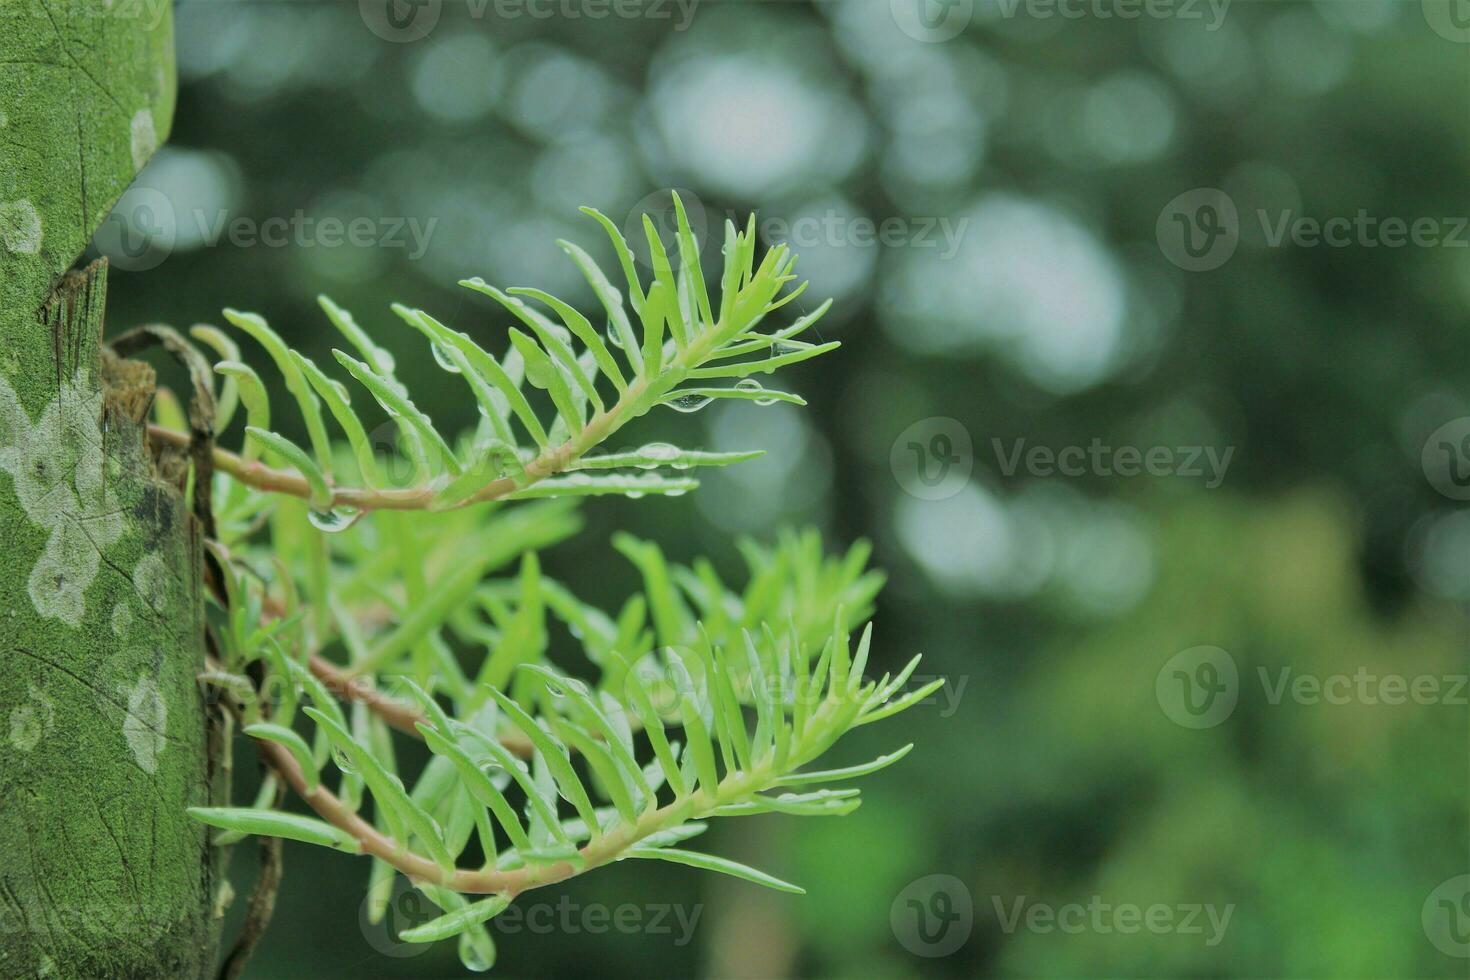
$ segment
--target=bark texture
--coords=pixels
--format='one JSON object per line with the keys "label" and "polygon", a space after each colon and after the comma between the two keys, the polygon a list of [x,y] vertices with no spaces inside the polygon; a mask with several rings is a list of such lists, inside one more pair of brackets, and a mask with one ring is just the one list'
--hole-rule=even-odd
{"label": "bark texture", "polygon": [[127,0],[0,0],[0,977],[195,977],[212,970],[217,930],[211,898],[213,880],[206,834],[183,810],[208,800],[211,778],[207,711],[195,676],[203,663],[202,538],[177,485],[179,467],[152,458],[140,424],[153,396],[151,369],[101,353],[107,269],[100,262],[76,274],[67,271],[170,126],[175,93],[168,6]]}

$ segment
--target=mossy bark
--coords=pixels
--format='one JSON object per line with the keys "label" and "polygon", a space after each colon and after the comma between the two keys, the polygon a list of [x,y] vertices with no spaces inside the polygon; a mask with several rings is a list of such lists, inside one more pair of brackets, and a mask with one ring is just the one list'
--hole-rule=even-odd
{"label": "mossy bark", "polygon": [[183,811],[211,795],[210,728],[196,675],[203,661],[202,538],[174,479],[165,479],[145,445],[142,414],[151,400],[151,371],[101,356],[106,270],[100,262],[76,274],[67,271],[169,127],[175,92],[168,6],[114,1],[0,0],[0,977],[195,977],[211,972],[218,928],[211,901],[213,879],[207,835]]}

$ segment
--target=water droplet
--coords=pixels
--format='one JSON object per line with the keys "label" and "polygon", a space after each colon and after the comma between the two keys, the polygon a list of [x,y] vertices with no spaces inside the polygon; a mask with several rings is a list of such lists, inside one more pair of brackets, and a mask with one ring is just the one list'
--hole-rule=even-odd
{"label": "water droplet", "polygon": [[643,469],[652,469],[663,463],[671,463],[680,456],[680,451],[677,447],[668,443],[657,442],[644,445],[638,451],[638,455],[647,458],[650,462],[637,464]]}
{"label": "water droplet", "polygon": [[458,953],[461,963],[467,970],[478,973],[487,972],[493,965],[493,947],[487,948],[484,940],[469,933],[462,933],[458,942]]}
{"label": "water droplet", "polygon": [[384,349],[380,348],[374,350],[372,359],[375,363],[378,372],[385,375],[392,375],[396,369],[396,362],[391,353]]}
{"label": "water droplet", "polygon": [[773,356],[780,356],[797,352],[800,348],[794,344],[783,342],[777,342],[771,346],[771,352]]}
{"label": "water droplet", "polygon": [[685,495],[687,491],[682,488],[672,488],[665,491],[664,495],[670,497],[679,497]]}
{"label": "water droplet", "polygon": [[349,756],[341,748],[333,746],[331,754],[334,765],[345,775],[356,774],[357,768],[352,762]]}
{"label": "water droplet", "polygon": [[[736,390],[747,391],[764,391],[763,385],[753,379],[747,378],[739,381],[735,386]],[[770,397],[758,397],[754,399],[754,404],[761,406],[767,406],[776,403],[777,399]]]}
{"label": "water droplet", "polygon": [[630,490],[625,493],[626,497],[630,499],[642,499],[646,494],[642,491],[634,490]]}
{"label": "water droplet", "polygon": [[549,361],[535,362],[528,360],[525,366],[525,380],[538,389],[545,390],[550,387],[551,379],[551,371],[554,370]]}
{"label": "water droplet", "polygon": [[624,347],[620,334],[610,322],[604,331],[609,344],[620,349]]}
{"label": "water droplet", "polygon": [[338,506],[325,509],[311,509],[308,513],[310,523],[319,530],[328,533],[338,533],[346,530],[355,524],[361,517],[362,513],[359,509],[347,506]]}
{"label": "water droplet", "polygon": [[461,373],[461,369],[455,362],[449,351],[441,344],[437,342],[431,342],[431,348],[434,358],[440,367],[447,372],[455,374]]}
{"label": "water droplet", "polygon": [[699,410],[711,403],[713,399],[707,395],[693,394],[686,394],[663,403],[676,410],[685,413],[691,413]]}

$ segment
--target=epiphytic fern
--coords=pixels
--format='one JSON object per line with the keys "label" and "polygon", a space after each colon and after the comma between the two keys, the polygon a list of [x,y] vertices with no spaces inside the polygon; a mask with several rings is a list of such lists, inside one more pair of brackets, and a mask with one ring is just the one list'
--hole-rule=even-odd
{"label": "epiphytic fern", "polygon": [[[606,337],[572,307],[534,289],[498,291],[475,279],[464,284],[497,300],[521,323],[501,359],[419,310],[394,309],[430,342],[436,362],[468,384],[483,416],[474,434],[454,442],[437,431],[395,376],[394,360],[330,300],[321,305],[358,355],[334,352],[342,366],[396,422],[413,471],[407,486],[390,486],[345,386],[281,341],[259,316],[227,312],[227,318],[266,347],[305,418],[307,449],[274,432],[264,386],[227,333],[209,326],[193,332],[222,355],[218,429],[242,406],[250,426],[241,452],[214,451],[217,540],[210,542],[219,601],[207,680],[272,767],[253,806],[192,809],[226,844],[248,834],[289,838],[371,856],[371,910],[381,916],[396,872],[403,872],[445,914],[402,935],[411,942],[456,937],[466,966],[488,968],[495,951],[484,923],[522,892],[625,858],[661,859],[732,874],[778,889],[800,890],[765,873],[681,846],[716,818],[774,811],[804,816],[843,815],[858,806],[858,791],[841,784],[899,760],[909,747],[858,766],[821,771],[808,768],[848,730],[896,714],[927,696],[939,682],[906,690],[918,657],[894,676],[867,679],[871,626],[854,645],[849,635],[869,614],[882,577],[866,569],[866,545],[828,559],[815,533],[783,535],[773,546],[742,543],[750,580],[739,592],[726,586],[709,562],[675,566],[651,543],[620,534],[613,543],[639,571],[644,587],[612,615],[587,604],[541,571],[536,553],[578,530],[575,501],[551,499],[511,507],[494,502],[520,498],[685,492],[691,467],[732,463],[757,455],[689,452],[658,443],[633,452],[597,455],[598,446],[630,420],[661,403],[687,409],[721,397],[795,401],[748,378],[835,348],[793,339],[821,316],[827,303],[783,329],[757,332],[764,319],[802,291],[786,292],[795,258],[776,246],[756,265],[754,232],[727,227],[718,306],[706,291],[695,239],[677,199],[679,271],[645,218],[655,275],[645,291],[629,249],[610,220],[589,211],[608,231],[626,276],[631,309],[584,252],[564,242],[606,309]],[[564,623],[586,652],[586,680],[551,667],[550,619]],[[432,757],[415,777],[399,772],[393,731],[423,740]],[[318,815],[304,817],[273,806],[284,783]],[[189,437],[159,424],[152,432],[165,443],[183,444]],[[344,448],[329,437],[323,404],[346,437]],[[526,386],[544,392],[554,414],[533,407]],[[562,321],[556,324],[520,299],[542,302]]]}

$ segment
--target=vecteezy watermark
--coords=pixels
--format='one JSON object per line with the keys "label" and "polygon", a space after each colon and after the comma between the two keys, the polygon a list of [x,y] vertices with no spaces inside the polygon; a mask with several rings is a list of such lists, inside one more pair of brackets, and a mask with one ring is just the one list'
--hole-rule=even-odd
{"label": "vecteezy watermark", "polygon": [[948,874],[931,874],[913,881],[898,893],[890,907],[890,925],[896,939],[909,953],[926,958],[936,958],[952,954],[967,942],[972,932],[974,916],[972,894],[960,879]]}
{"label": "vecteezy watermark", "polygon": [[1229,446],[1221,451],[1215,446],[1124,446],[1112,447],[1095,436],[1087,447],[1074,445],[1057,448],[1041,445],[1027,446],[1025,439],[1015,439],[1008,450],[999,437],[991,440],[1000,470],[1008,478],[1021,469],[1035,477],[1064,476],[1133,477],[1137,476],[1201,478],[1206,489],[1214,489],[1221,486],[1236,447]]}
{"label": "vecteezy watermark", "polygon": [[134,187],[127,190],[94,236],[94,242],[114,267],[128,271],[145,271],[159,266],[176,248],[183,230],[189,239],[213,248],[225,242],[237,248],[336,248],[340,247],[406,249],[409,261],[418,261],[426,252],[439,219],[407,216],[373,217],[311,216],[300,208],[288,215],[276,215],[261,219],[248,216],[231,216],[228,211],[195,209],[180,217],[168,197],[154,188]]}
{"label": "vecteezy watermark", "polygon": [[[1300,672],[1288,665],[1275,667],[1257,666],[1255,672],[1265,704],[1274,707],[1287,702],[1305,706],[1363,705],[1367,706],[1440,705],[1463,707],[1470,704],[1470,675],[1453,673],[1410,675],[1380,672],[1361,665],[1351,672],[1324,674]],[[1155,696],[1165,715],[1180,726],[1193,729],[1215,728],[1234,712],[1243,689],[1235,659],[1221,647],[1198,646],[1171,656],[1156,675]]]}
{"label": "vecteezy watermark", "polygon": [[692,905],[660,903],[642,904],[624,903],[613,906],[597,903],[578,903],[565,893],[555,903],[531,902],[512,905],[489,923],[492,930],[505,935],[513,935],[523,932],[539,935],[583,933],[597,935],[609,933],[667,936],[673,946],[684,947],[691,941],[703,911],[703,904]]}
{"label": "vecteezy watermark", "polygon": [[[937,250],[940,260],[950,260],[957,254],[972,219],[965,217],[903,215],[878,219],[828,208],[822,212],[789,217],[767,212],[757,215],[755,228],[762,241],[788,244],[799,250],[821,247]],[[696,252],[703,253],[709,241],[712,221],[717,222],[713,230],[723,235],[724,219],[743,231],[747,223],[735,210],[712,216],[697,196],[686,188],[656,190],[636,202],[623,221],[623,233],[637,261],[649,269],[653,266],[646,227],[652,225],[673,268],[679,268],[683,259],[678,238],[679,227],[673,197],[676,192],[684,209]]]}
{"label": "vecteezy watermark", "polygon": [[1193,729],[1211,728],[1221,723],[1234,711],[1239,694],[1239,680],[1236,662],[1226,650],[1214,646],[1198,646],[1177,653],[1166,662],[1156,676],[1155,689],[1156,698],[1165,715],[1180,726]]}
{"label": "vecteezy watermark", "polygon": [[1233,0],[988,0],[987,6],[997,9],[1003,18],[1012,19],[1020,13],[1031,19],[1045,20],[1055,18],[1070,20],[1094,19],[1131,21],[1141,19],[1192,21],[1203,21],[1205,31],[1213,32],[1221,27]]}
{"label": "vecteezy watermark", "polygon": [[939,249],[938,257],[946,261],[956,256],[971,219],[966,217],[955,220],[947,216],[891,216],[877,221],[864,215],[851,215],[829,209],[820,215],[806,215],[789,220],[775,215],[756,219],[762,238],[768,241],[786,242],[800,249],[808,249],[820,246],[839,247],[870,247],[880,244],[886,248]]}
{"label": "vecteezy watermark", "polygon": [[1187,271],[1208,271],[1222,266],[1234,253],[1239,241],[1239,218],[1234,202],[1224,191],[1213,188],[1197,188],[1178,195],[1163,208],[1156,223],[1156,239],[1161,251],[1170,262]]}
{"label": "vecteezy watermark", "polygon": [[[481,20],[489,16],[499,20],[537,20],[602,21],[607,19],[665,21],[671,22],[673,31],[682,32],[689,28],[701,0],[448,0],[463,5],[472,19]],[[423,39],[436,27],[442,14],[445,0],[359,0],[359,13],[365,25],[376,35],[384,40],[397,43],[407,43]]]}
{"label": "vecteezy watermark", "polygon": [[[704,910],[703,904],[658,903],[638,904],[580,903],[565,893],[554,902],[522,900],[514,903],[485,924],[492,933],[507,936],[529,933],[534,935],[621,934],[666,938],[676,948],[690,944]],[[359,909],[359,925],[370,946],[386,955],[399,958],[415,956],[431,948],[431,944],[406,942],[398,937],[406,930],[420,926],[444,913],[404,877],[397,875],[366,895]]]}
{"label": "vecteezy watermark", "polygon": [[1431,891],[1422,906],[1421,921],[1426,937],[1442,953],[1455,958],[1470,958],[1470,874],[1461,874],[1443,882]]}
{"label": "vecteezy watermark", "polygon": [[1033,933],[1046,934],[1057,932],[1073,935],[1086,933],[1131,935],[1146,932],[1156,935],[1200,936],[1207,947],[1217,946],[1223,939],[1235,908],[1234,902],[1219,906],[1212,903],[1155,903],[1147,905],[1126,902],[1112,903],[1095,894],[1085,903],[1076,902],[1057,905],[1029,901],[1023,894],[1008,902],[999,896],[992,896],[992,903],[1002,931],[1009,935],[1020,929]]}
{"label": "vecteezy watermark", "polygon": [[894,21],[902,32],[915,40],[927,43],[938,43],[952,39],[962,33],[974,18],[975,0],[890,0],[890,12]]}
{"label": "vecteezy watermark", "polygon": [[[1422,217],[1376,216],[1361,208],[1353,216],[1337,215],[1325,219],[1302,215],[1290,209],[1275,211],[1259,208],[1251,215],[1259,227],[1261,245],[1274,249],[1290,246],[1298,248],[1470,248],[1470,216]],[[1156,224],[1156,236],[1161,251],[1170,262],[1187,271],[1208,271],[1222,267],[1234,254],[1242,236],[1241,220],[1234,201],[1224,192],[1213,188],[1198,188],[1177,196],[1163,208]]]}
{"label": "vecteezy watermark", "polygon": [[1421,457],[1423,472],[1433,488],[1450,499],[1462,501],[1470,500],[1470,417],[1461,417],[1447,422],[1432,433],[1423,446]]}
{"label": "vecteezy watermark", "polygon": [[1457,43],[1470,44],[1470,3],[1465,0],[1423,0],[1421,5],[1424,18],[1431,28],[1443,38]]}
{"label": "vecteezy watermark", "polygon": [[973,446],[969,432],[963,424],[953,418],[943,417],[930,417],[914,423],[901,432],[892,444],[889,461],[890,469],[901,488],[911,495],[924,500],[942,500],[953,496],[967,484],[973,468]]}

